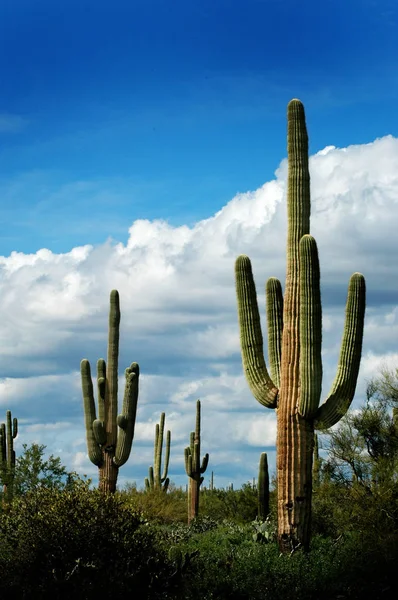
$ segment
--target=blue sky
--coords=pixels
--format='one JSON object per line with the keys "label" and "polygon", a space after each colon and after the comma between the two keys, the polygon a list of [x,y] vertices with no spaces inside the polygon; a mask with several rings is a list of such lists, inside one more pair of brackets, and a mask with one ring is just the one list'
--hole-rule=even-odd
{"label": "blue sky", "polygon": [[[394,0],[307,1],[251,0],[239,1],[83,0],[4,0],[0,5],[0,257],[3,319],[1,325],[0,408],[11,408],[21,419],[20,444],[34,434],[75,468],[85,468],[77,365],[86,353],[93,362],[106,351],[107,302],[111,288],[120,289],[125,337],[121,350],[121,370],[134,359],[143,365],[142,412],[127,478],[143,479],[150,463],[152,430],[161,409],[170,412],[180,450],[193,425],[194,400],[201,396],[205,421],[206,405],[219,407],[208,419],[209,443],[227,414],[231,427],[225,441],[235,438],[232,464],[225,446],[214,451],[223,480],[239,484],[252,477],[253,466],[264,446],[272,453],[272,421],[250,396],[241,374],[232,268],[236,255],[243,251],[257,258],[259,294],[267,276],[277,274],[283,282],[284,220],[283,198],[286,149],[286,104],[295,96],[305,102],[313,168],[314,220],[324,272],[325,386],[333,379],[348,277],[354,270],[370,271],[368,282],[370,315],[363,376],[384,359],[395,361],[394,333],[396,292],[393,256],[397,246],[392,228],[397,181],[398,8]],[[175,482],[184,480],[176,467]]]}

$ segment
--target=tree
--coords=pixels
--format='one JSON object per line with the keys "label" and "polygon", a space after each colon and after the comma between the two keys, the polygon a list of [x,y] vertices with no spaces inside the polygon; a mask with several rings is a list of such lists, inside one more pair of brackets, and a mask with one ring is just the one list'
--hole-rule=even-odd
{"label": "tree", "polygon": [[391,371],[383,369],[379,377],[373,379],[368,383],[366,393],[366,403],[354,413],[345,416],[336,430],[331,430],[326,433],[327,447],[329,456],[325,466],[331,474],[332,479],[350,486],[355,482],[372,494],[395,482],[398,476],[398,422],[397,418],[398,400],[398,369]]}
{"label": "tree", "polygon": [[44,453],[46,446],[33,443],[29,446],[26,444],[23,445],[23,454],[16,459],[14,486],[14,496],[21,495],[41,488],[56,489],[60,490],[73,483],[79,478],[76,473],[67,471],[66,467],[61,464],[61,458],[51,455],[45,460]]}

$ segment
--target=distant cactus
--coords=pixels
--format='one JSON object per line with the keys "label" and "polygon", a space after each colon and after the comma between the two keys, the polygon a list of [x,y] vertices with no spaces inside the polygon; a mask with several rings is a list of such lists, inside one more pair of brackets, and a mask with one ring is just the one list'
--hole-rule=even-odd
{"label": "distant cactus", "polygon": [[145,486],[147,490],[161,490],[166,493],[169,485],[169,479],[167,475],[169,463],[171,439],[171,432],[167,430],[166,439],[166,449],[163,473],[161,476],[161,468],[163,445],[165,418],[165,413],[161,413],[160,424],[156,424],[154,448],[154,466],[149,467],[149,477],[145,479]]}
{"label": "distant cactus", "polygon": [[263,352],[263,340],[255,286],[250,259],[244,255],[237,257],[235,272],[243,368],[253,395],[263,406],[277,409],[278,537],[278,542],[281,552],[289,553],[298,547],[309,548],[312,486],[312,468],[314,429],[326,429],[338,422],[348,409],[354,396],[361,356],[365,306],[365,281],[362,274],[354,272],[349,282],[345,324],[337,373],[327,400],[319,406],[322,382],[321,338],[322,312],[320,292],[320,276],[317,245],[310,233],[310,178],[308,164],[308,139],[303,104],[295,98],[288,104],[287,261],[284,298],[279,280],[273,277],[266,283],[266,293],[270,373],[267,369]]}
{"label": "distant cactus", "polygon": [[208,452],[204,457],[200,465],[201,423],[200,425],[201,407],[200,400],[197,400],[196,409],[196,423],[195,432],[191,432],[190,437],[190,446],[186,448],[184,453],[185,459],[185,466],[186,472],[189,478],[188,495],[188,524],[198,515],[199,509],[199,494],[200,486],[204,479],[203,474],[206,470],[209,458]]}
{"label": "distant cactus", "polygon": [[96,413],[91,374],[89,361],[85,359],[81,361],[81,375],[88,454],[91,462],[99,468],[99,488],[106,492],[115,493],[119,467],[126,463],[129,457],[134,435],[138,396],[139,367],[137,363],[132,363],[125,371],[126,380],[123,405],[121,414],[117,415],[118,407],[118,366],[120,311],[118,291],[113,290],[110,295],[108,350],[107,365],[103,359],[99,359],[97,363],[98,419]]}
{"label": "distant cactus", "polygon": [[12,419],[11,412],[9,409],[6,413],[6,423],[2,423],[0,426],[0,477],[3,487],[3,494],[4,502],[8,503],[12,500],[15,474],[15,464],[16,460],[15,453],[13,446],[13,440],[18,436],[18,422],[17,418]]}
{"label": "distant cactus", "polygon": [[265,520],[269,513],[269,473],[268,468],[267,453],[262,453],[260,457],[258,479],[258,516],[261,521]]}

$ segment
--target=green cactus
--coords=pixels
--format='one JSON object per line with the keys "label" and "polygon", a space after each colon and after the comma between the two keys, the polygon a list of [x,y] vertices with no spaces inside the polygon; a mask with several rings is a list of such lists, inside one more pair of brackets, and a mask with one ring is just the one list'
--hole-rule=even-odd
{"label": "green cactus", "polygon": [[354,273],[349,282],[345,324],[337,374],[326,402],[319,407],[322,380],[320,275],[316,241],[309,235],[310,215],[310,181],[308,165],[308,141],[303,104],[295,99],[288,104],[288,181],[287,198],[288,220],[286,280],[284,298],[280,282],[275,277],[267,281],[266,290],[270,375],[267,369],[263,352],[263,341],[255,286],[249,257],[241,255],[236,262],[236,284],[243,368],[253,395],[263,406],[277,409],[278,542],[282,552],[289,552],[299,546],[309,549],[312,485],[312,460],[314,440],[314,428],[322,430],[331,427],[346,413],[354,396],[361,356],[365,305],[365,281],[361,273]]}
{"label": "green cactus", "polygon": [[201,423],[200,425],[201,409],[200,400],[197,400],[196,409],[196,423],[195,432],[191,432],[190,437],[190,446],[186,448],[184,453],[185,461],[185,466],[186,472],[189,478],[188,497],[188,524],[198,515],[199,509],[199,494],[200,486],[204,479],[203,474],[207,468],[209,457],[208,453],[203,457],[201,465],[200,463]]}
{"label": "green cactus", "polygon": [[3,499],[6,504],[12,501],[15,473],[15,466],[16,458],[13,446],[13,440],[18,436],[18,422],[17,418],[12,419],[11,412],[9,409],[6,413],[6,423],[2,423],[0,426],[0,477],[3,487]]}
{"label": "green cactus", "polygon": [[265,520],[269,513],[269,477],[267,455],[266,453],[261,453],[259,465],[258,482],[258,516],[261,521]]}
{"label": "green cactus", "polygon": [[129,457],[134,436],[135,425],[138,397],[139,367],[137,363],[132,363],[125,371],[126,380],[122,412],[118,416],[118,367],[120,315],[119,294],[117,290],[113,290],[110,295],[110,305],[107,365],[103,358],[97,361],[98,419],[96,412],[90,366],[89,361],[85,359],[81,361],[81,376],[88,455],[92,463],[99,468],[99,488],[106,492],[115,493],[119,467],[126,463]]}
{"label": "green cactus", "polygon": [[148,491],[161,490],[166,493],[169,485],[169,479],[167,475],[169,463],[171,439],[171,432],[167,430],[166,439],[166,449],[163,473],[161,476],[161,468],[165,419],[165,413],[161,413],[160,424],[156,424],[154,450],[154,466],[149,467],[149,477],[145,479],[145,486]]}

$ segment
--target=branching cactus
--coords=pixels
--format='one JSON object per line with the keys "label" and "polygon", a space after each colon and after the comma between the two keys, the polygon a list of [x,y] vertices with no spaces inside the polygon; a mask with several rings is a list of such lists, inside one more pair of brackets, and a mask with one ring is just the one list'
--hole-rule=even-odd
{"label": "branching cactus", "polygon": [[88,456],[93,464],[99,468],[99,488],[106,492],[115,492],[119,467],[126,463],[129,457],[134,435],[138,396],[139,368],[138,363],[132,363],[125,371],[126,380],[122,412],[118,416],[118,368],[120,315],[119,296],[117,291],[113,290],[110,295],[108,350],[107,365],[103,359],[98,359],[97,366],[98,418],[97,418],[89,360],[81,360],[81,375]]}
{"label": "branching cactus", "polygon": [[365,304],[365,281],[361,273],[354,273],[349,282],[344,331],[336,377],[326,401],[319,407],[322,381],[320,276],[317,246],[314,238],[310,234],[310,179],[308,165],[308,141],[303,104],[295,99],[288,104],[288,178],[287,201],[288,222],[286,284],[283,297],[280,281],[273,277],[266,283],[266,296],[268,331],[268,348],[270,373],[267,369],[263,352],[263,341],[256,292],[249,257],[242,255],[236,260],[236,284],[243,368],[253,395],[264,407],[277,409],[278,538],[281,551],[290,552],[299,546],[308,549],[310,540],[310,527],[312,484],[312,461],[315,429],[326,429],[336,424],[346,412],[354,396],[361,357]]}
{"label": "branching cactus", "polygon": [[258,516],[261,520],[265,520],[269,513],[269,473],[268,468],[267,453],[262,453],[260,457],[258,479]]}
{"label": "branching cactus", "polygon": [[161,413],[160,424],[156,424],[154,450],[154,466],[149,467],[149,476],[145,480],[145,486],[147,490],[161,490],[166,493],[169,485],[169,479],[167,476],[170,456],[171,432],[167,430],[166,439],[165,459],[164,463],[163,474],[161,474],[161,468],[165,420],[165,413]]}
{"label": "branching cactus", "polygon": [[15,464],[16,460],[15,453],[13,446],[13,440],[18,436],[18,423],[17,418],[12,419],[11,412],[9,409],[6,413],[6,423],[2,423],[0,426],[0,479],[3,485],[3,497],[5,503],[9,503],[12,499],[15,474]]}
{"label": "branching cactus", "polygon": [[188,495],[188,524],[198,515],[199,509],[199,494],[200,486],[204,479],[203,475],[207,468],[209,457],[207,452],[203,458],[202,463],[200,461],[201,425],[200,421],[201,413],[201,407],[200,400],[197,400],[196,409],[196,424],[195,431],[190,433],[190,446],[186,448],[184,453],[185,457],[185,466],[186,472],[189,478]]}

